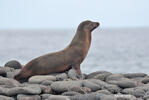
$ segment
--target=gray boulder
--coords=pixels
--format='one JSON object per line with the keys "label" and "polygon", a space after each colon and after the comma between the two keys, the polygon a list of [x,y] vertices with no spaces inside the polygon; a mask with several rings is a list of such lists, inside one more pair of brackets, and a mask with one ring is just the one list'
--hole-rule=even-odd
{"label": "gray boulder", "polygon": [[115,94],[115,96],[117,99],[118,100],[138,100],[135,96],[127,94]]}
{"label": "gray boulder", "polygon": [[40,85],[40,87],[42,91],[43,94],[51,94],[52,92],[52,90],[50,86],[48,86]]}
{"label": "gray boulder", "polygon": [[122,74],[125,76],[123,77],[130,78],[143,77],[147,76],[147,74],[143,73],[126,73],[128,74]]}
{"label": "gray boulder", "polygon": [[54,82],[52,81],[46,80],[41,83],[43,85],[49,86]]}
{"label": "gray boulder", "polygon": [[92,92],[94,92],[101,89],[100,85],[98,85],[94,83],[87,80],[84,80],[82,83],[83,86],[86,87],[90,88]]}
{"label": "gray boulder", "polygon": [[22,66],[19,62],[15,60],[10,60],[12,61],[8,61],[4,66],[16,69],[21,69],[22,67]]}
{"label": "gray boulder", "polygon": [[14,100],[14,98],[5,96],[4,95],[0,95],[0,100]]}
{"label": "gray boulder", "polygon": [[53,82],[51,85],[52,90],[54,90],[54,91],[59,93],[64,92],[65,92],[72,89],[73,88],[81,87],[82,86],[82,82],[80,81],[56,81],[58,82]]}
{"label": "gray boulder", "polygon": [[121,91],[121,87],[120,89],[117,85],[109,84],[103,81],[96,79],[87,79],[90,81],[100,86],[102,90],[103,89],[106,89],[112,93],[119,93]]}
{"label": "gray boulder", "polygon": [[80,95],[80,93],[73,91],[70,91],[62,93],[62,95],[67,96],[71,96]]}
{"label": "gray boulder", "polygon": [[105,71],[98,71],[88,74],[86,78],[89,79],[94,79],[92,78],[96,79],[99,79],[105,81],[107,77],[107,76],[112,75],[112,73]]}
{"label": "gray boulder", "polygon": [[17,100],[41,100],[41,97],[38,95],[28,95],[20,94],[18,95],[17,96]]}
{"label": "gray boulder", "polygon": [[29,86],[21,87],[7,88],[0,87],[0,95],[14,96],[18,94],[27,94],[34,95],[42,93],[41,92],[41,88],[37,85],[27,85]]}
{"label": "gray boulder", "polygon": [[66,96],[56,95],[52,95],[50,96],[45,100],[71,100]]}
{"label": "gray boulder", "polygon": [[0,70],[0,76],[6,77],[7,75],[6,71],[2,70]]}
{"label": "gray boulder", "polygon": [[142,79],[142,83],[146,84],[149,83],[149,76],[147,76]]}
{"label": "gray boulder", "polygon": [[75,88],[71,88],[71,89],[67,91],[74,91],[82,94],[86,94],[91,92],[91,89],[87,87],[73,87]]}
{"label": "gray boulder", "polygon": [[42,99],[43,100],[48,100],[48,98],[53,94],[42,94],[40,95]]}
{"label": "gray boulder", "polygon": [[62,74],[57,74],[56,76],[56,80],[59,81],[69,78],[68,77],[66,73],[60,73]]}
{"label": "gray boulder", "polygon": [[17,87],[20,86],[20,83],[17,81],[13,79],[8,78],[0,77],[0,85],[3,85],[7,88]]}
{"label": "gray boulder", "polygon": [[108,75],[106,82],[108,82],[108,83],[116,85],[122,88],[129,88],[136,87],[137,86],[136,81],[134,81],[124,77],[123,75],[119,74],[114,74],[109,76]]}
{"label": "gray boulder", "polygon": [[15,70],[7,72],[7,78],[14,78],[15,75],[18,74],[21,69],[15,69]]}
{"label": "gray boulder", "polygon": [[29,83],[33,83],[38,84],[42,83],[42,82],[47,80],[50,81],[56,81],[56,77],[51,75],[35,75],[37,76],[33,76],[29,78]]}
{"label": "gray boulder", "polygon": [[8,67],[4,66],[6,67],[0,67],[0,70],[6,72],[6,73],[9,72],[14,72],[15,69],[13,68]]}
{"label": "gray boulder", "polygon": [[108,95],[97,93],[91,93],[89,94],[83,94],[79,95],[71,96],[70,97],[71,100],[117,100],[114,96],[110,95]]}
{"label": "gray boulder", "polygon": [[127,88],[129,89],[125,89],[121,92],[125,94],[130,94],[136,96],[137,98],[142,97],[145,95],[145,91],[141,88]]}
{"label": "gray boulder", "polygon": [[107,95],[111,95],[112,93],[107,90],[99,90],[95,92],[98,93],[99,93]]}
{"label": "gray boulder", "polygon": [[71,69],[68,71],[68,77],[74,80],[76,80],[78,77],[78,75],[76,71],[77,70]]}
{"label": "gray boulder", "polygon": [[138,86],[136,84],[136,82],[126,78],[122,78],[119,80],[113,81],[115,80],[111,81],[108,81],[108,83],[117,85],[118,86],[122,88],[130,88]]}
{"label": "gray boulder", "polygon": [[106,79],[106,82],[112,81],[115,80],[113,81],[120,80],[122,78],[123,78],[125,77],[121,74],[111,74],[113,75],[109,75]]}

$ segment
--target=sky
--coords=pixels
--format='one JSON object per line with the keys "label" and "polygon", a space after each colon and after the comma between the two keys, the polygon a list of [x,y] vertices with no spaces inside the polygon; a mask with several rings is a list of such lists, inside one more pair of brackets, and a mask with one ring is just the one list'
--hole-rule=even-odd
{"label": "sky", "polygon": [[100,22],[102,28],[127,28],[132,27],[130,28],[143,27],[149,27],[149,0],[0,0],[0,30],[7,29],[42,29],[63,28],[73,28],[77,27],[79,23],[85,20],[97,21]]}

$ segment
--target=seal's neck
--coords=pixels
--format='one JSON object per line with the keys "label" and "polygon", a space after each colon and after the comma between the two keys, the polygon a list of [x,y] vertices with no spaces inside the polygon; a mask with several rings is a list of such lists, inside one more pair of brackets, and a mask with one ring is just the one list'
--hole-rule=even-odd
{"label": "seal's neck", "polygon": [[[71,46],[76,45],[80,45],[83,44],[81,45],[88,44],[90,47],[91,39],[91,32],[90,32],[87,30],[80,30],[78,29],[73,39],[70,44]],[[88,48],[89,48],[89,47],[88,46]]]}

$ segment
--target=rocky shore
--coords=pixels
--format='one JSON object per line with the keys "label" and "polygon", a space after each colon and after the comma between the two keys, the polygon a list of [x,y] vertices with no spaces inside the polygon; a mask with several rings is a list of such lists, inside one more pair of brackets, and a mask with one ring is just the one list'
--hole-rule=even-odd
{"label": "rocky shore", "polygon": [[115,74],[110,72],[104,71],[98,71],[88,74],[84,74],[80,76],[76,74],[75,70],[71,69],[68,71],[64,73],[59,73],[48,75],[39,75],[33,76],[29,78],[28,82],[20,83],[17,81],[13,79],[13,76],[18,73],[21,68],[21,64],[19,62],[15,61],[10,61],[2,67],[0,67],[0,100],[149,100],[149,77],[147,74],[143,73],[132,73],[122,74],[124,73]]}

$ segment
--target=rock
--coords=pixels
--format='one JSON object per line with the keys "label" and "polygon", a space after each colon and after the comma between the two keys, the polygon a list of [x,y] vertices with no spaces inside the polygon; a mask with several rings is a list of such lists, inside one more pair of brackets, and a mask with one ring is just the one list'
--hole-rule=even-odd
{"label": "rock", "polygon": [[145,91],[149,91],[149,83],[146,84],[140,87],[137,87],[143,89]]}
{"label": "rock", "polygon": [[0,70],[0,76],[6,77],[7,75],[6,71],[2,70]]}
{"label": "rock", "polygon": [[52,90],[50,86],[48,86],[40,85],[40,87],[42,91],[42,93],[47,94],[51,94],[52,92]]}
{"label": "rock", "polygon": [[122,78],[119,80],[113,81],[115,80],[111,81],[108,81],[108,83],[117,85],[118,86],[122,88],[130,88],[138,86],[136,84],[136,82],[126,78]]}
{"label": "rock", "polygon": [[49,96],[47,100],[71,100],[66,96],[56,95],[53,95]]}
{"label": "rock", "polygon": [[113,81],[120,80],[122,78],[123,78],[125,77],[121,74],[111,74],[113,75],[109,75],[106,79],[106,82],[112,81],[115,80]]}
{"label": "rock", "polygon": [[62,93],[62,95],[67,96],[71,96],[80,95],[80,93],[73,91],[70,91]]}
{"label": "rock", "polygon": [[17,72],[16,71],[14,68],[6,67],[0,67],[0,71],[6,72],[6,76],[4,75],[3,78],[5,76],[5,77],[12,78],[13,76],[12,72],[13,73],[16,74],[13,72]]}
{"label": "rock", "polygon": [[123,77],[130,78],[143,77],[147,76],[147,74],[143,73],[126,73],[128,74],[122,74],[125,76]]}
{"label": "rock", "polygon": [[41,96],[42,100],[46,100],[53,94],[41,94]]}
{"label": "rock", "polygon": [[116,85],[117,85],[122,88],[129,88],[136,87],[136,83],[130,80],[125,80],[124,78],[124,80],[117,82],[116,81]]}
{"label": "rock", "polygon": [[71,69],[68,71],[68,77],[73,80],[76,80],[81,79],[82,80],[86,78],[86,75],[85,74],[77,75],[79,74],[75,71],[77,70]]}
{"label": "rock", "polygon": [[125,94],[130,94],[136,96],[138,98],[139,97],[143,97],[145,95],[145,91],[143,89],[139,88],[127,88],[129,89],[125,89],[121,92]]}
{"label": "rock", "polygon": [[27,85],[29,86],[21,87],[7,88],[0,87],[0,94],[10,96],[14,96],[18,94],[27,94],[34,95],[42,93],[41,92],[41,88],[39,86],[35,85]]}
{"label": "rock", "polygon": [[82,94],[86,94],[91,92],[91,89],[87,87],[76,87],[72,88],[68,91],[72,91],[77,92]]}
{"label": "rock", "polygon": [[112,95],[110,94],[112,93],[107,90],[99,90],[95,92],[98,93],[99,93],[107,95]]}
{"label": "rock", "polygon": [[9,72],[12,72],[16,69],[8,67],[4,66],[6,67],[0,67],[0,70],[7,72],[5,73]]}
{"label": "rock", "polygon": [[110,95],[101,94],[97,93],[91,93],[89,94],[85,94],[81,95],[83,94],[80,95],[70,96],[70,99],[73,100],[117,100],[114,96]]}
{"label": "rock", "polygon": [[142,83],[146,84],[149,83],[149,76],[147,76],[142,79]]}
{"label": "rock", "polygon": [[149,99],[149,95],[145,95],[143,98],[144,100],[148,100]]}
{"label": "rock", "polygon": [[135,87],[138,85],[135,83],[138,83],[134,81],[127,78],[124,78],[124,76],[120,74],[114,74],[109,76],[108,76],[106,80],[107,83],[108,81],[108,83],[116,85],[122,88],[130,88]]}
{"label": "rock", "polygon": [[87,80],[85,80],[85,82],[84,80],[82,84],[85,88],[86,87],[90,88],[92,92],[94,92],[102,88],[98,85]]}
{"label": "rock", "polygon": [[121,91],[121,87],[120,89],[117,85],[113,85],[107,84],[109,85],[106,85],[104,89],[106,89],[112,93],[115,94],[115,93],[119,93]]}
{"label": "rock", "polygon": [[115,96],[111,95],[99,94],[101,100],[117,100]]}
{"label": "rock", "polygon": [[102,90],[104,88],[105,86],[105,85],[109,84],[105,82],[97,79],[87,79],[87,80],[100,86]]}
{"label": "rock", "polygon": [[41,97],[38,95],[28,95],[20,94],[17,96],[17,100],[41,100]]}
{"label": "rock", "polygon": [[135,100],[144,100],[142,98],[138,98]]}
{"label": "rock", "polygon": [[78,75],[76,71],[77,70],[71,69],[68,71],[68,77],[74,80],[76,80],[78,76]]}
{"label": "rock", "polygon": [[4,66],[5,66],[16,69],[21,69],[22,67],[22,66],[19,62],[15,60],[10,60],[12,61],[8,61]]}
{"label": "rock", "polygon": [[135,96],[131,95],[123,94],[125,95],[121,94],[117,94],[113,95],[118,99],[116,100],[137,100],[137,98]]}
{"label": "rock", "polygon": [[7,78],[14,78],[15,75],[18,74],[21,69],[17,69],[12,71],[7,72]]}
{"label": "rock", "polygon": [[66,73],[64,73],[56,75],[56,80],[60,81],[68,78],[68,77]]}
{"label": "rock", "polygon": [[105,80],[107,76],[112,75],[112,73],[105,71],[98,71],[91,73],[87,75],[87,79],[94,79],[92,78],[96,79],[99,79],[104,81]]}
{"label": "rock", "polygon": [[0,96],[0,100],[14,100],[14,98],[1,95]]}
{"label": "rock", "polygon": [[54,82],[52,81],[46,80],[41,83],[43,85],[49,86]]}
{"label": "rock", "polygon": [[6,88],[10,88],[20,86],[20,83],[17,81],[13,79],[8,78],[0,77],[0,85],[4,85]]}
{"label": "rock", "polygon": [[83,94],[72,96],[70,96],[70,99],[73,100],[101,100],[99,96],[98,98],[98,94],[93,93],[91,94],[85,94],[81,95]]}
{"label": "rock", "polygon": [[56,81],[56,77],[51,75],[38,75],[34,76],[33,75],[30,79],[29,77],[29,83],[34,83],[38,84],[42,83],[42,82],[47,80],[50,81]]}
{"label": "rock", "polygon": [[143,77],[138,77],[130,79],[135,82],[138,88],[139,87],[144,85],[144,83],[142,83]]}
{"label": "rock", "polygon": [[78,77],[81,81],[82,80],[86,79],[86,74],[82,73],[84,74],[78,75]]}
{"label": "rock", "polygon": [[87,79],[90,81],[98,85],[100,85],[101,89],[106,89],[112,93],[119,93],[121,90],[121,88],[120,88],[116,85],[109,84],[103,81],[96,79]]}
{"label": "rock", "polygon": [[144,100],[145,100],[149,99],[149,91],[148,89],[143,97]]}
{"label": "rock", "polygon": [[82,82],[80,81],[56,81],[58,82],[53,82],[51,85],[52,90],[54,90],[54,91],[59,93],[68,91],[69,90],[73,88],[81,87],[82,86]]}

